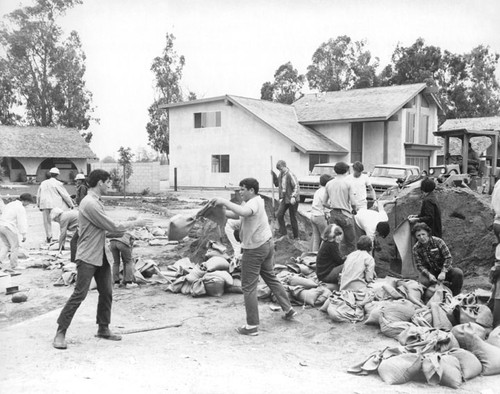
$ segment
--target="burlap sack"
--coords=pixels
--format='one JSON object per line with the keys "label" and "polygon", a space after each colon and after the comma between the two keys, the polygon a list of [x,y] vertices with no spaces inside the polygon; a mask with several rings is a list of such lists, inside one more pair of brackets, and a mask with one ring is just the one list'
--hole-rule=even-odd
{"label": "burlap sack", "polygon": [[378,368],[379,375],[385,383],[393,385],[394,384],[403,384],[413,379],[419,375],[422,365],[422,358],[420,355],[411,353],[406,353],[382,360]]}
{"label": "burlap sack", "polygon": [[203,279],[205,285],[206,293],[207,295],[212,296],[219,297],[223,295],[224,294],[225,282],[222,278],[217,277],[213,277],[208,279]]}
{"label": "burlap sack", "polygon": [[466,331],[465,338],[467,349],[471,351],[479,360],[483,366],[482,373],[484,376],[500,374],[500,353],[499,348],[495,346],[490,344],[483,340],[477,335],[470,332]]}
{"label": "burlap sack", "polygon": [[224,258],[220,256],[214,256],[205,262],[201,263],[202,268],[209,272],[216,271],[224,270],[227,271],[229,270],[229,262]]}
{"label": "burlap sack", "polygon": [[181,240],[186,237],[194,225],[196,221],[195,217],[179,214],[177,214],[171,218],[169,226],[168,238],[171,242],[172,240],[177,241]]}
{"label": "burlap sack", "polygon": [[459,361],[464,379],[467,380],[471,379],[481,374],[482,370],[482,365],[478,358],[471,352],[467,350],[459,348],[455,348],[450,350],[446,353],[454,357]]}
{"label": "burlap sack", "polygon": [[488,337],[487,342],[490,344],[500,348],[500,326],[498,326],[492,331],[491,331]]}
{"label": "burlap sack", "polygon": [[482,339],[486,339],[486,330],[481,326],[475,323],[467,323],[465,324],[460,324],[453,327],[451,331],[457,340],[461,348],[467,349],[467,346],[465,338],[467,332],[471,333],[478,335]]}

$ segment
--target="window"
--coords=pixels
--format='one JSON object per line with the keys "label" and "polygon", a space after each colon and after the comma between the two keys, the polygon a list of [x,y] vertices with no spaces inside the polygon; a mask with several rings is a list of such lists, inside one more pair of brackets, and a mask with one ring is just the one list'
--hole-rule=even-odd
{"label": "window", "polygon": [[428,142],[429,119],[429,115],[421,115],[420,120],[419,141],[417,141],[421,144],[427,144]]}
{"label": "window", "polygon": [[316,164],[327,163],[329,162],[329,155],[325,154],[310,154],[309,157],[309,171],[312,171],[314,167]]}
{"label": "window", "polygon": [[351,162],[353,163],[357,161],[362,161],[363,136],[363,122],[351,123]]}
{"label": "window", "polygon": [[230,167],[230,162],[229,155],[212,155],[212,163],[211,165],[212,169],[212,173],[229,173]]}
{"label": "window", "polygon": [[221,127],[221,114],[220,110],[215,112],[204,112],[194,113],[194,128],[220,127]]}
{"label": "window", "polygon": [[413,113],[407,112],[406,121],[406,135],[405,142],[410,143],[414,143],[415,141],[415,113]]}

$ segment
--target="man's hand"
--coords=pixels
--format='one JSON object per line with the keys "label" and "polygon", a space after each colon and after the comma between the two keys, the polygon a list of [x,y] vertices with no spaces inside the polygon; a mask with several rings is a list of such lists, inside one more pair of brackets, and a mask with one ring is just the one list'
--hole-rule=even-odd
{"label": "man's hand", "polygon": [[438,276],[437,280],[440,282],[443,282],[444,281],[446,277],[446,273],[445,272],[441,272]]}
{"label": "man's hand", "polygon": [[295,197],[291,197],[290,202],[292,205],[295,205],[297,201]]}
{"label": "man's hand", "polygon": [[215,197],[210,200],[210,204],[214,206],[219,205],[225,205],[225,199],[219,197]]}
{"label": "man's hand", "polygon": [[412,224],[418,221],[418,216],[416,215],[409,215],[408,217],[408,221]]}
{"label": "man's hand", "polygon": [[438,281],[434,275],[430,273],[429,273],[428,277],[430,282],[433,283],[437,283]]}

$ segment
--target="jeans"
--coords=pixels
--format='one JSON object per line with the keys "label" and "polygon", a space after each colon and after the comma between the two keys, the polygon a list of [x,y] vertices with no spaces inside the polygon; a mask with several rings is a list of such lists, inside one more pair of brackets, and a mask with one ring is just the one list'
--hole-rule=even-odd
{"label": "jeans", "polygon": [[71,262],[75,262],[76,255],[77,249],[77,245],[79,237],[79,234],[77,229],[74,233],[72,238],[70,242],[70,260]]}
{"label": "jeans", "polygon": [[266,284],[268,285],[284,312],[288,312],[292,307],[285,289],[276,276],[274,270],[274,242],[271,239],[261,246],[255,249],[243,249],[241,265],[241,276],[245,307],[247,324],[254,326],[259,325],[259,315],[258,306],[257,287],[260,275]]}
{"label": "jeans", "polygon": [[134,269],[134,263],[132,257],[132,247],[121,242],[115,240],[111,240],[109,248],[113,256],[113,282],[119,282],[120,278],[120,257],[123,262],[123,283],[130,283],[135,282]]}
{"label": "jeans", "polygon": [[351,217],[347,217],[342,211],[333,209],[335,210],[331,210],[330,223],[335,224],[342,228],[344,234],[343,239],[344,247],[343,254],[347,255],[356,249],[356,237],[354,223],[354,219]]}
{"label": "jeans", "polygon": [[[462,270],[458,268],[453,267],[446,273],[445,282],[449,282],[449,287],[452,292],[453,296],[455,296],[459,294],[461,290],[463,282],[463,274]],[[432,284],[427,276],[420,274],[419,277],[419,281],[424,287],[428,287]],[[431,272],[437,279],[439,272]]]}
{"label": "jeans", "polygon": [[109,325],[111,319],[112,291],[111,270],[109,264],[104,254],[103,259],[103,265],[99,267],[86,263],[81,260],[76,260],[77,268],[77,277],[74,291],[68,300],[61,312],[57,321],[60,329],[67,329],[71,323],[74,315],[82,302],[87,296],[92,278],[94,277],[96,282],[99,295],[98,300],[96,323],[100,325]]}
{"label": "jeans", "polygon": [[279,207],[277,214],[277,217],[280,229],[279,230],[281,235],[287,235],[286,225],[284,219],[285,213],[288,209],[289,212],[290,220],[294,239],[299,237],[297,218],[296,219],[296,213],[298,208],[298,204],[285,203],[285,199],[281,199]]}
{"label": "jeans", "polygon": [[320,215],[318,216],[311,216],[310,220],[311,222],[313,234],[312,233],[311,248],[311,252],[317,252],[319,249],[322,240],[321,236],[327,225],[326,219],[324,215]]}
{"label": "jeans", "polygon": [[330,273],[321,281],[325,283],[340,284],[340,275],[343,269],[344,265],[345,264],[341,264],[341,265],[334,267],[330,272]]}
{"label": "jeans", "polygon": [[19,242],[19,236],[6,226],[0,225],[0,242],[3,242],[5,244],[5,248],[2,248],[3,255],[0,258],[0,263],[4,259],[6,254],[10,252],[9,258],[10,262],[10,268],[14,269],[18,266]]}

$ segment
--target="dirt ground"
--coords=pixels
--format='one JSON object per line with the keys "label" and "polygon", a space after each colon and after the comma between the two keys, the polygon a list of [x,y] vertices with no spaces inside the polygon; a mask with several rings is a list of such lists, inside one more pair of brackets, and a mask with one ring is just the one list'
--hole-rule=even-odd
{"label": "dirt ground", "polygon": [[[28,301],[21,304],[11,303],[10,296],[0,295],[0,393],[127,393],[131,392],[212,393],[414,393],[419,392],[440,393],[451,392],[451,389],[413,382],[402,386],[388,386],[377,375],[355,376],[346,373],[347,368],[363,360],[372,352],[397,343],[381,334],[378,328],[361,324],[335,324],[315,308],[298,308],[299,315],[296,321],[286,322],[281,319],[281,312],[274,312],[271,303],[260,302],[260,336],[247,337],[236,334],[235,328],[244,323],[243,297],[239,294],[225,294],[220,298],[210,297],[195,298],[165,291],[166,285],[143,285],[134,289],[115,289],[111,328],[117,331],[154,328],[169,325],[173,327],[124,335],[122,342],[110,342],[96,338],[95,312],[97,301],[97,291],[91,291],[77,313],[67,334],[68,350],[55,350],[51,343],[55,333],[57,316],[74,287],[53,287],[61,271],[29,268],[12,279],[12,284],[30,290]],[[196,212],[212,194],[229,198],[229,192],[178,192],[162,204],[140,199],[131,204],[108,203],[109,214],[118,220],[134,216],[152,217],[157,226],[168,228],[169,218],[178,212]],[[192,245],[138,246],[134,251],[135,256],[153,259],[163,266],[193,252]],[[33,255],[43,243],[44,237],[41,213],[31,206],[28,210],[30,225],[26,247]],[[500,384],[500,376],[476,378],[462,385],[459,393],[496,393]],[[300,208],[305,213],[311,204],[306,204]],[[301,242],[297,250],[307,246],[307,242]]]}

